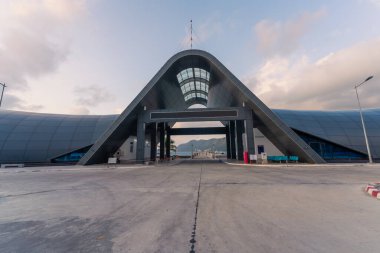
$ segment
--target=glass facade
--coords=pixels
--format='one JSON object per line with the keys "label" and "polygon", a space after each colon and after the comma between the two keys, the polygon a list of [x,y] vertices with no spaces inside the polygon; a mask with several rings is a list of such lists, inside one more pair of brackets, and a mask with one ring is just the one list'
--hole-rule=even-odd
{"label": "glass facade", "polygon": [[182,93],[186,102],[194,102],[199,99],[207,101],[208,97],[210,74],[209,72],[203,69],[197,68],[188,68],[184,70],[177,74],[177,79],[179,84],[181,88]]}
{"label": "glass facade", "polygon": [[69,153],[58,157],[53,159],[52,160],[53,163],[76,163],[84,156],[91,146],[90,146],[83,148]]}
{"label": "glass facade", "polygon": [[344,160],[364,160],[368,159],[368,156],[363,154],[338,145],[330,142],[302,132],[294,130],[308,145],[324,159],[327,161]]}

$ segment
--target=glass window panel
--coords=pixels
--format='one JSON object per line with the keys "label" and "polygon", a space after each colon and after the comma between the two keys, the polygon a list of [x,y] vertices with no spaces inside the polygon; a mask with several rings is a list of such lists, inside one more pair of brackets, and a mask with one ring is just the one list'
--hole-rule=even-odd
{"label": "glass window panel", "polygon": [[206,89],[206,92],[208,92],[209,86],[207,85],[205,85]]}
{"label": "glass window panel", "polygon": [[201,70],[201,78],[206,79],[206,71],[202,69]]}
{"label": "glass window panel", "polygon": [[196,89],[199,90],[200,90],[200,82],[198,81],[196,81]]}
{"label": "glass window panel", "polygon": [[186,92],[190,91],[190,87],[189,83],[187,83],[183,86],[185,86],[185,90]]}
{"label": "glass window panel", "polygon": [[199,68],[195,68],[194,71],[195,77],[200,77],[200,69]]}
{"label": "glass window panel", "polygon": [[194,69],[190,68],[188,70],[187,68],[188,77],[191,78],[193,77],[193,70]]}
{"label": "glass window panel", "polygon": [[191,90],[195,90],[194,82],[191,82],[190,84]]}
{"label": "glass window panel", "polygon": [[204,91],[205,91],[205,84],[203,83],[201,83],[201,90]]}
{"label": "glass window panel", "polygon": [[182,78],[181,74],[179,74],[181,73],[177,74],[177,78],[179,83],[181,83],[183,79]]}

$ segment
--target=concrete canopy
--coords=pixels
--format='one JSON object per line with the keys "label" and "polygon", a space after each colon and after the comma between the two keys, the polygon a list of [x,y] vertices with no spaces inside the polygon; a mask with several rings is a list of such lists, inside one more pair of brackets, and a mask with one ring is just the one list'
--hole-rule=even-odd
{"label": "concrete canopy", "polygon": [[[119,117],[110,127],[95,143],[79,162],[79,164],[86,165],[106,162],[108,157],[115,153],[128,137],[137,132],[137,121],[139,114],[145,110],[185,110],[190,106],[194,104],[202,104],[210,108],[244,107],[251,110],[255,126],[285,155],[298,155],[301,161],[311,163],[322,163],[326,162],[274,113],[242,83],[223,65],[213,56],[205,51],[197,50],[186,50],[176,54],[168,60],[158,72],[121,114]],[[195,97],[190,99],[186,99],[181,89],[177,75],[188,68],[198,68],[209,72],[208,95],[207,99]]]}

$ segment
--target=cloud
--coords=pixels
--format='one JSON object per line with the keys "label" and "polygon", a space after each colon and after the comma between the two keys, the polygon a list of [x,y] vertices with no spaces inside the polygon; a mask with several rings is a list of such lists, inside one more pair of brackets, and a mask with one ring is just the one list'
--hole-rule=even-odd
{"label": "cloud", "polygon": [[59,67],[67,58],[70,52],[68,38],[62,35],[59,31],[64,28],[84,11],[85,1],[79,0],[14,0],[12,1],[1,1],[0,6],[0,29],[2,32],[0,35],[0,81],[4,82],[8,85],[7,89],[10,102],[4,104],[6,108],[13,109],[22,109],[29,108],[32,110],[40,108],[40,106],[26,106],[22,98],[22,92],[30,88],[29,83],[30,79],[37,79],[56,71]]}
{"label": "cloud", "polygon": [[9,89],[24,89],[28,87],[28,78],[37,78],[48,73],[54,72],[58,67],[66,58],[69,50],[66,47],[58,45],[51,41],[46,37],[40,34],[36,34],[31,31],[14,30],[9,33],[1,40],[0,49],[0,75],[3,79],[3,81],[9,84]]}
{"label": "cloud", "polygon": [[96,85],[91,85],[87,86],[80,86],[75,88],[74,91],[77,97],[75,100],[78,106],[88,106],[93,107],[99,105],[99,104],[111,101],[113,99],[113,95],[112,95],[103,87]]}
{"label": "cloud", "polygon": [[12,94],[6,94],[6,96],[4,92],[3,102],[2,100],[1,108],[3,108],[15,110],[32,111],[39,111],[43,109],[44,107],[41,105],[33,104],[29,104],[24,101],[17,96]]}
{"label": "cloud", "polygon": [[88,115],[90,113],[89,109],[83,106],[74,106],[69,109],[69,114],[80,115]]}
{"label": "cloud", "polygon": [[378,7],[380,7],[380,0],[370,0],[368,1]]}
{"label": "cloud", "polygon": [[361,103],[366,107],[380,107],[380,100],[378,94],[379,87],[380,69],[380,38],[364,42],[355,45],[327,55],[312,63],[306,55],[293,60],[283,57],[274,57],[267,60],[257,71],[253,71],[242,79],[253,91],[256,95],[272,108],[305,109],[349,109],[356,108],[357,104],[355,94],[353,87],[370,75],[376,76],[364,86],[360,88]]}
{"label": "cloud", "polygon": [[78,15],[83,13],[86,9],[86,0],[11,0],[13,1],[6,1],[9,2],[9,9],[12,14],[19,17],[25,17],[39,15],[49,15],[55,19],[69,20]]}
{"label": "cloud", "polygon": [[288,55],[293,52],[299,47],[298,43],[301,38],[308,30],[313,23],[314,23],[324,15],[326,14],[325,10],[320,10],[312,13],[306,12],[295,19],[284,22],[279,21],[267,20],[262,20],[254,26],[254,32],[256,36],[257,40],[257,48],[258,52],[266,56],[281,55]]}

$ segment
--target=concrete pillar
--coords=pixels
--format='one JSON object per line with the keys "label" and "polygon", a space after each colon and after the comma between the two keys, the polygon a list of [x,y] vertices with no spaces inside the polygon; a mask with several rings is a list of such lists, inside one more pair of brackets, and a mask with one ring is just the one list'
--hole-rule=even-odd
{"label": "concrete pillar", "polygon": [[246,135],[247,151],[249,154],[255,154],[255,146],[254,139],[253,124],[253,120],[252,115],[251,117],[245,120],[245,131]]}
{"label": "concrete pillar", "polygon": [[162,121],[162,123],[159,123],[160,133],[160,158],[162,161],[165,157],[164,150],[165,146],[164,142],[165,138],[165,125]]}
{"label": "concrete pillar", "polygon": [[226,138],[227,154],[227,159],[231,159],[231,149],[230,134],[230,130],[229,125],[226,125]]}
{"label": "concrete pillar", "polygon": [[231,153],[231,159],[236,159],[236,144],[235,140],[236,142],[235,133],[235,122],[236,121],[232,120],[230,122],[229,120],[230,132],[230,137]]}
{"label": "concrete pillar", "polygon": [[166,144],[165,142],[166,146],[166,158],[169,158],[170,160],[170,139],[171,141],[170,136],[170,126],[166,125]]}
{"label": "concrete pillar", "polygon": [[157,132],[157,123],[152,123],[151,125],[150,138],[151,146],[150,155],[150,159],[151,161],[155,161],[156,160],[157,146],[157,136],[156,138]]}
{"label": "concrete pillar", "polygon": [[243,147],[243,141],[242,137],[243,137],[244,126],[244,122],[241,120],[237,120],[236,123],[236,132],[237,154],[237,160],[241,160],[240,161],[244,160],[243,153],[244,152]]}
{"label": "concrete pillar", "polygon": [[142,115],[139,115],[137,121],[137,135],[136,154],[136,162],[140,163],[144,163],[145,151],[145,122],[144,124]]}

